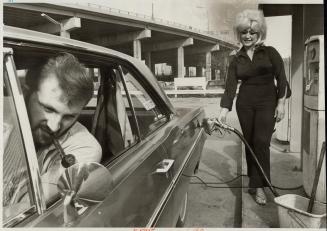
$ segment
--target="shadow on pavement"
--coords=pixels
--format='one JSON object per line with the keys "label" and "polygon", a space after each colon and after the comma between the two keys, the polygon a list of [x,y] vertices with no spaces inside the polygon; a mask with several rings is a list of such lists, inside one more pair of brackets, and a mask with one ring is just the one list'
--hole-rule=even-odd
{"label": "shadow on pavement", "polygon": [[196,217],[189,213],[187,227],[235,227],[241,227],[242,195],[242,179],[240,175],[241,173],[241,149],[238,142],[226,136],[222,138],[220,137],[208,136],[203,153],[197,176],[209,185],[201,184],[200,180],[196,179],[192,179],[190,194],[190,202],[189,207],[192,212],[197,206],[197,211],[201,211],[201,214],[197,213]]}

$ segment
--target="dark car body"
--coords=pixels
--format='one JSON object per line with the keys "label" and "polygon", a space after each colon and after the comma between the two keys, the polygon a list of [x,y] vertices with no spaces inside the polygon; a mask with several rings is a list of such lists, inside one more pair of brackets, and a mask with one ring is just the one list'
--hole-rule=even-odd
{"label": "dark car body", "polygon": [[[102,47],[52,35],[11,27],[4,26],[3,45],[3,67],[4,133],[5,137],[3,159],[4,166],[3,173],[3,206],[4,210],[3,221],[3,227],[59,227],[68,226],[64,222],[63,196],[50,204],[44,200],[42,180],[38,164],[35,146],[33,140],[24,98],[24,78],[27,71],[33,68],[43,61],[59,52],[68,52],[76,56],[88,69],[94,76],[96,80],[110,77],[106,73],[110,72],[111,82],[117,85],[115,78],[120,76],[120,83],[121,89],[115,88],[115,94],[119,93],[125,105],[125,109],[133,135],[131,139],[122,146],[118,146],[116,141],[110,140],[106,137],[99,137],[99,133],[93,131],[94,125],[105,127],[110,134],[110,127],[100,119],[94,119],[97,106],[102,103],[99,97],[101,86],[101,81],[94,84],[100,84],[99,91],[85,108],[79,118],[79,122],[89,129],[103,146],[107,142],[111,143],[114,150],[107,153],[105,148],[101,163],[110,173],[110,190],[102,202],[87,206],[83,210],[69,225],[83,227],[173,227],[177,224],[183,223],[187,201],[187,194],[190,178],[197,169],[206,137],[201,126],[201,122],[205,116],[203,109],[199,108],[190,109],[186,108],[175,109],[151,72],[141,61],[127,55]],[[20,172],[26,172],[20,176],[28,182],[28,203],[16,208],[16,204],[6,198],[10,193],[11,187],[18,188],[12,177]],[[10,129],[10,133],[6,134],[7,124]],[[110,97],[114,93],[103,92]],[[168,169],[166,163],[171,163]],[[162,172],[162,166],[167,168]]]}

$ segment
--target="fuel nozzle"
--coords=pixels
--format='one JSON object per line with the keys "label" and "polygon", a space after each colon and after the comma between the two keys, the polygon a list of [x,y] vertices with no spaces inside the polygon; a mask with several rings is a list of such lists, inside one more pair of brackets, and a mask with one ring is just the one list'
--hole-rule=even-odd
{"label": "fuel nozzle", "polygon": [[207,134],[211,135],[213,133],[211,132],[217,131],[221,134],[223,134],[222,131],[234,131],[234,128],[226,124],[222,123],[216,118],[204,118],[202,122],[202,126]]}
{"label": "fuel nozzle", "polygon": [[209,135],[213,134],[212,133],[212,124],[210,120],[211,119],[206,118],[205,117],[202,121],[201,125],[206,133]]}

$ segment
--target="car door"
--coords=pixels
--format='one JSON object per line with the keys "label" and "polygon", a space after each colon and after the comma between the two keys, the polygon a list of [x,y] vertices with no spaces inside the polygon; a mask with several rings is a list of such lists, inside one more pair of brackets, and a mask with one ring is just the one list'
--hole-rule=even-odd
{"label": "car door", "polygon": [[[168,225],[168,226],[183,225],[187,208],[187,201],[188,199],[187,194],[190,180],[198,166],[206,137],[201,126],[202,121],[205,115],[203,109],[181,108],[177,110],[177,114],[171,121],[172,126],[171,126],[168,137],[164,142],[164,146],[168,154],[168,158],[174,160],[174,165],[172,170],[172,174],[174,185],[172,195],[168,202],[167,207],[173,206],[172,221],[177,221],[177,224],[175,223]],[[158,226],[167,226],[167,221],[165,218],[157,223]]]}
{"label": "car door", "polygon": [[178,114],[164,113],[165,110],[160,108],[158,103],[156,104],[154,100],[151,100],[150,95],[144,88],[142,91],[142,84],[141,77],[129,71],[125,68],[121,68],[121,72],[124,77],[124,81],[131,97],[135,115],[138,121],[140,135],[141,139],[147,139],[148,134],[154,133],[157,138],[157,142],[163,145],[167,158],[165,161],[172,163],[166,174],[173,179],[165,186],[166,190],[162,205],[157,209],[160,209],[160,213],[150,226],[169,227],[175,227],[179,214],[187,193],[190,177],[193,175],[200,158],[205,139],[205,136],[201,124],[204,117],[204,113],[203,109],[188,109],[180,110]]}
{"label": "car door", "polygon": [[[117,112],[119,118],[127,116],[130,129],[135,130],[136,138],[130,138],[127,140],[137,140],[133,146],[133,142],[127,142],[126,150],[119,154],[112,160],[109,160],[107,166],[112,176],[116,186],[112,192],[104,202],[89,216],[78,225],[83,226],[98,226],[121,227],[141,227],[152,226],[160,218],[163,208],[170,193],[170,187],[172,184],[171,170],[173,165],[173,160],[168,159],[167,152],[162,146],[162,142],[166,136],[165,127],[169,120],[167,113],[146,89],[146,80],[133,69],[122,65],[113,66],[110,71],[100,71],[102,79],[108,77],[108,73],[112,73],[110,79],[114,80],[116,86],[103,92],[116,92],[115,98],[120,100],[123,104],[124,111]],[[120,142],[116,140],[114,143],[126,144],[126,142]],[[127,132],[122,132],[124,137],[128,137]],[[171,211],[172,207],[166,209],[167,213]],[[118,102],[115,107],[119,107]],[[116,147],[115,150],[122,149]],[[105,84],[104,80],[101,84]]]}
{"label": "car door", "polygon": [[42,196],[42,191],[40,187],[40,181],[35,151],[24,102],[22,91],[18,82],[12,58],[13,50],[4,47],[3,66],[3,138],[2,144],[3,148],[2,162],[3,170],[2,190],[3,214],[3,227],[10,227],[15,226],[25,221],[37,217],[41,212],[45,210],[45,205],[40,199]]}

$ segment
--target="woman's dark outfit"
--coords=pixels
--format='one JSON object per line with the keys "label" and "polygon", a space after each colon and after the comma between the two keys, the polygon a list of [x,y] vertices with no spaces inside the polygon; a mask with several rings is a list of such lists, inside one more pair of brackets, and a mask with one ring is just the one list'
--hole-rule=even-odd
{"label": "woman's dark outfit", "polygon": [[[244,47],[231,57],[226,84],[226,88],[222,98],[220,106],[231,110],[236,91],[238,80],[242,80],[236,103],[236,109],[242,130],[244,136],[256,155],[269,180],[270,180],[270,143],[275,123],[274,117],[278,99],[284,97],[287,84],[283,61],[280,55],[273,47],[261,45],[254,50],[252,62],[247,54]],[[246,152],[246,157],[249,179],[249,187],[254,188],[258,188],[268,186],[257,167],[248,149]],[[278,83],[276,87],[274,80]]]}

